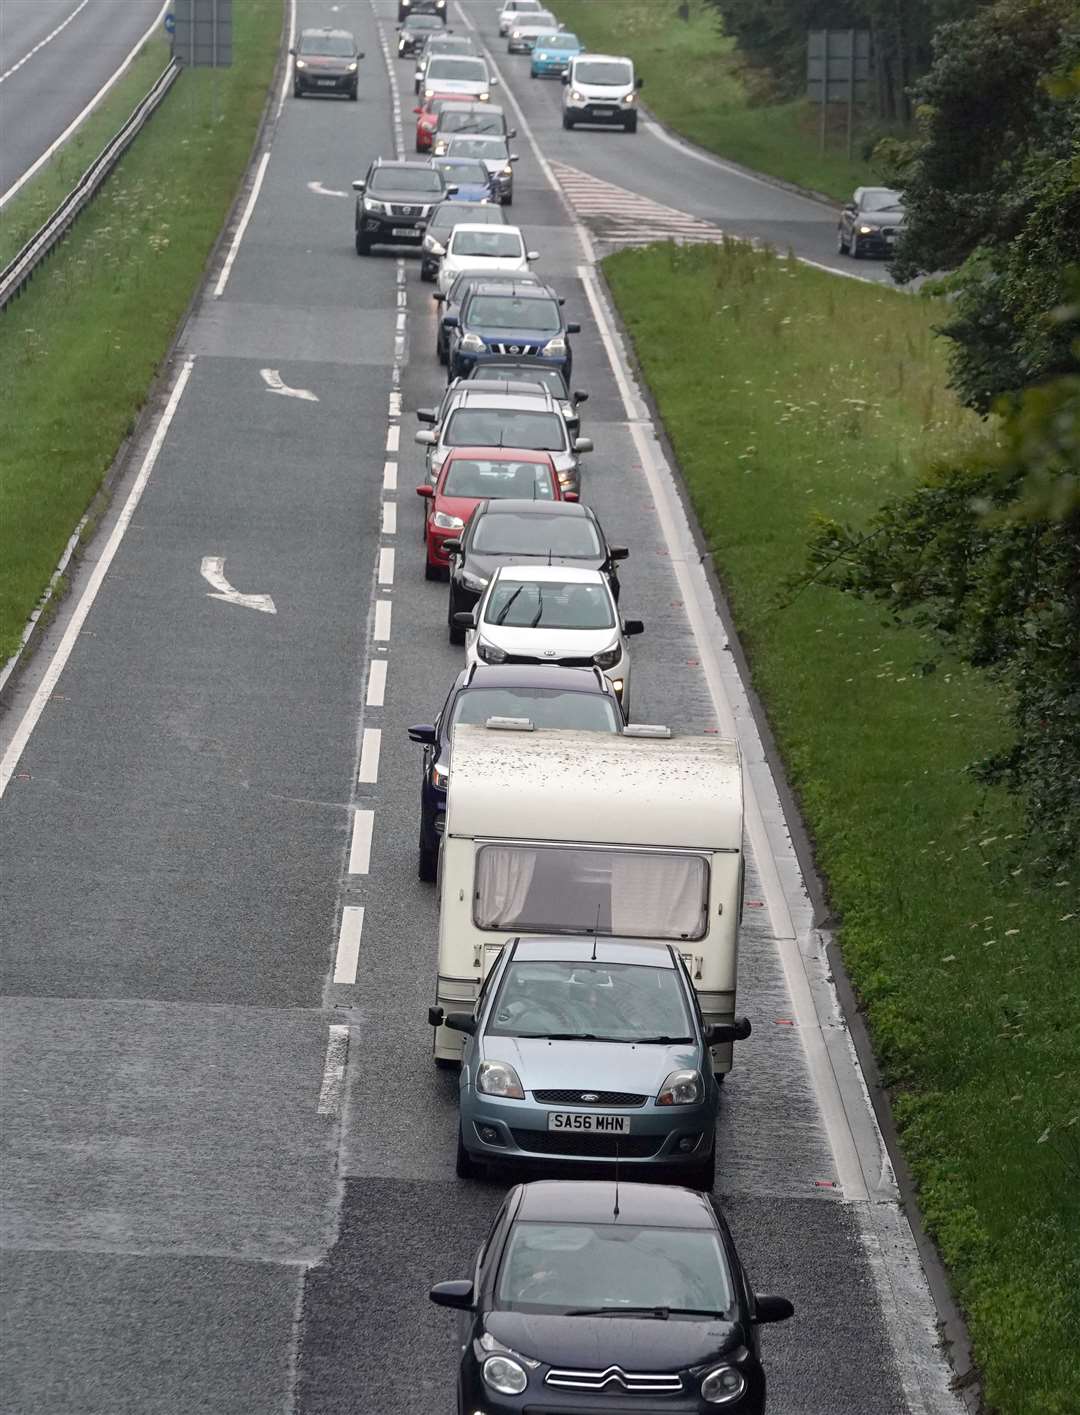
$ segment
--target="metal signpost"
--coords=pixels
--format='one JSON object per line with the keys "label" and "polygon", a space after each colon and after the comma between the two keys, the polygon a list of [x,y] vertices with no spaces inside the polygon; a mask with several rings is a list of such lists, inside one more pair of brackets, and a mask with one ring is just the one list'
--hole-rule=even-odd
{"label": "metal signpost", "polygon": [[821,103],[819,151],[824,152],[826,143],[828,104],[842,102],[847,104],[847,156],[852,156],[854,116],[855,106],[864,104],[869,96],[871,44],[869,30],[815,30],[808,33],[807,56],[807,95],[811,102]]}

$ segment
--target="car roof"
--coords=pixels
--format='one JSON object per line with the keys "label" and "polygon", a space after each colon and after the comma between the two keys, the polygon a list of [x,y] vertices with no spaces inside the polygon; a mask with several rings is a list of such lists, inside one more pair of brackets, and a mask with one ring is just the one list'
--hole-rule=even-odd
{"label": "car roof", "polygon": [[[456,227],[455,234],[465,233],[480,232],[488,233],[489,228],[485,225],[480,223],[459,223]],[[502,228],[502,232],[508,232],[515,233],[521,236],[521,232],[520,227],[513,225],[507,225]]]}
{"label": "car roof", "polygon": [[557,689],[568,691],[597,692],[605,696],[613,696],[613,690],[600,670],[593,667],[572,667],[554,664],[514,664],[492,665],[478,663],[462,671],[458,677],[456,686],[460,689],[483,687],[527,687]]}
{"label": "car roof", "polygon": [[[555,299],[555,294],[539,281],[535,283],[522,283],[521,298],[530,299],[536,299],[540,298]],[[517,293],[513,288],[513,282],[496,282],[489,290],[483,283],[471,292],[474,296],[484,294],[513,295]],[[509,283],[511,288],[507,289]]]}
{"label": "car roof", "polygon": [[349,31],[337,28],[317,26],[303,29],[301,33],[301,38],[312,36],[317,36],[321,38],[344,38],[354,42],[354,35]]}
{"label": "car roof", "polygon": [[518,938],[512,951],[515,959],[546,961],[621,963],[675,971],[675,962],[669,945],[647,940],[636,941],[603,939],[585,936],[579,938],[546,936],[534,938]]}
{"label": "car roof", "polygon": [[574,566],[501,565],[496,569],[495,574],[499,579],[529,583],[553,583],[598,584],[607,585],[607,577],[599,570]]}
{"label": "car roof", "polygon": [[560,1180],[540,1180],[520,1185],[516,1220],[574,1223],[641,1225],[655,1227],[717,1229],[717,1221],[706,1196],[684,1188],[622,1181],[618,1186],[618,1217],[615,1213],[616,1187],[614,1181]]}
{"label": "car roof", "polygon": [[[503,106],[487,102],[476,102],[464,97],[459,97],[452,105],[448,104],[442,111],[457,111],[462,110],[472,113],[496,113],[504,115]],[[492,136],[486,134],[477,136]]]}
{"label": "car roof", "polygon": [[477,391],[473,385],[465,385],[455,392],[455,410],[463,406],[485,409],[506,409],[508,404],[515,405],[521,410],[534,411],[558,410],[549,390],[538,385],[535,392],[517,394],[489,393],[485,390]]}
{"label": "car roof", "polygon": [[470,389],[490,392],[493,396],[538,394],[546,389],[544,385],[537,381],[513,380],[498,380],[468,379],[468,385]]}
{"label": "car roof", "polygon": [[471,459],[496,462],[501,460],[551,465],[551,456],[550,452],[531,449],[478,445],[467,447],[454,447],[449,450],[449,454],[443,464],[444,469],[452,460]]}
{"label": "car roof", "polygon": [[512,498],[494,498],[480,502],[474,514],[478,516],[484,514],[552,514],[560,516],[583,516],[595,520],[595,513],[586,504],[565,501],[545,502]]}
{"label": "car roof", "polygon": [[591,52],[585,52],[577,56],[580,60],[588,60],[622,62],[633,65],[632,59],[626,55],[621,55],[596,53]]}

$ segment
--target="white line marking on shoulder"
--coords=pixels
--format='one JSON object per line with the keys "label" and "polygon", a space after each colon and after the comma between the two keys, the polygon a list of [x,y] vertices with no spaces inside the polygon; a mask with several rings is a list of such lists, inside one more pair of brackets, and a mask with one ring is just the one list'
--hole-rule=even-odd
{"label": "white line marking on shoulder", "polygon": [[343,906],[333,980],[336,985],[354,985],[356,980],[365,909],[361,906]]}
{"label": "white line marking on shoulder", "polygon": [[383,489],[387,491],[395,491],[397,488],[397,463],[392,461],[388,461],[384,463],[383,482]]}
{"label": "white line marking on shoulder", "polygon": [[261,157],[254,182],[240,222],[238,225],[213,293],[214,298],[220,298],[226,286],[241,243],[245,234],[261,190],[270,158],[270,149],[266,150]]}
{"label": "white line marking on shoulder", "polygon": [[328,1039],[318,1103],[318,1114],[337,1115],[340,1109],[343,1094],[349,1042],[349,1030],[346,1025],[334,1024],[328,1027]]}
{"label": "white line marking on shoulder", "polygon": [[381,728],[365,728],[363,732],[361,753],[357,776],[357,783],[363,785],[369,785],[377,783],[381,748]]}
{"label": "white line marking on shoulder", "polygon": [[348,869],[349,875],[366,875],[369,871],[374,822],[374,810],[361,808],[354,810]]}
{"label": "white line marking on shoulder", "polygon": [[400,428],[396,425],[390,425],[387,430],[386,449],[387,452],[398,453],[400,442]]}

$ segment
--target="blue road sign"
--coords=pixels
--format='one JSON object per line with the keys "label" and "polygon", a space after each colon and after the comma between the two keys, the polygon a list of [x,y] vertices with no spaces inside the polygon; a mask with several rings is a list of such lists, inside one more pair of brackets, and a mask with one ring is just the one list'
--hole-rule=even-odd
{"label": "blue road sign", "polygon": [[175,32],[176,24],[175,15],[171,12],[167,12],[164,17],[164,26],[166,33],[171,35]]}

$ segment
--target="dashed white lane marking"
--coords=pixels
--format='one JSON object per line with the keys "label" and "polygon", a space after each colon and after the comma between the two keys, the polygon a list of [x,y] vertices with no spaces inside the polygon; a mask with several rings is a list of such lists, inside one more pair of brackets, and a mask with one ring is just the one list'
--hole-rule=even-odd
{"label": "dashed white lane marking", "polygon": [[388,461],[384,463],[383,482],[383,489],[386,491],[395,491],[397,488],[397,463],[392,461]]}
{"label": "dashed white lane marking", "polygon": [[278,369],[265,368],[260,370],[261,376],[267,386],[266,391],[293,399],[318,403],[320,398],[311,390],[291,387],[284,383]]}
{"label": "dashed white lane marking", "polygon": [[375,612],[375,621],[373,637],[376,641],[383,642],[389,641],[391,629],[392,606],[390,601],[385,599],[376,601]]}
{"label": "dashed white lane marking", "polygon": [[207,556],[202,558],[200,572],[204,579],[212,586],[212,590],[207,592],[208,597],[269,614],[276,614],[276,608],[272,597],[267,594],[246,594],[239,591],[228,581],[224,574],[224,557]]}
{"label": "dashed white lane marking", "polygon": [[386,659],[375,659],[370,662],[366,700],[366,705],[370,707],[384,707],[388,664]]}
{"label": "dashed white lane marking", "polygon": [[386,535],[392,535],[396,533],[397,527],[397,508],[396,503],[388,501],[383,503],[382,514],[382,533]]}
{"label": "dashed white lane marking", "polygon": [[378,577],[379,584],[385,586],[392,585],[394,577],[395,563],[395,550],[391,547],[382,547],[379,554]]}
{"label": "dashed white lane marking", "polygon": [[391,419],[400,417],[402,409],[402,396],[400,391],[394,391],[389,394],[388,415]]}
{"label": "dashed white lane marking", "polygon": [[191,375],[194,359],[189,357],[184,363],[156,429],[122,511],[109,535],[48,667],[0,761],[0,798],[4,794],[12,775],[70,657],[88,615],[141,499]]}
{"label": "dashed white lane marking", "polygon": [[214,298],[220,298],[226,286],[241,243],[255,208],[266,173],[270,158],[269,148],[261,157],[258,167],[255,180],[240,222],[235,233],[219,277],[213,292]]}
{"label": "dashed white lane marking", "polygon": [[586,224],[598,239],[619,246],[644,245],[656,241],[679,238],[692,242],[723,242],[724,232],[713,223],[656,202],[558,161],[551,161],[550,166],[579,220]]}
{"label": "dashed white lane marking", "polygon": [[369,871],[374,822],[374,811],[362,808],[354,810],[348,869],[350,875],[366,875]]}
{"label": "dashed white lane marking", "polygon": [[0,74],[0,84],[17,72],[37,53],[61,33],[77,16],[88,4],[90,0],[80,0],[75,9],[57,26],[48,34],[28,51],[21,59]]}
{"label": "dashed white lane marking", "polygon": [[328,1028],[328,1039],[318,1103],[318,1114],[337,1115],[340,1109],[344,1088],[344,1080],[348,1054],[349,1030],[346,1025],[334,1024]]}
{"label": "dashed white lane marking", "polygon": [[364,915],[364,908],[360,906],[343,906],[333,980],[335,984],[354,985],[356,981]]}
{"label": "dashed white lane marking", "polygon": [[382,732],[380,728],[365,728],[363,732],[361,753],[357,776],[358,784],[374,785],[378,779]]}
{"label": "dashed white lane marking", "polygon": [[399,333],[404,331],[406,326],[407,315],[405,311],[403,310],[397,314],[396,321],[396,328]]}
{"label": "dashed white lane marking", "polygon": [[407,291],[404,289],[398,289],[397,294],[397,302],[398,306],[404,308],[407,304]]}
{"label": "dashed white lane marking", "polygon": [[386,452],[398,453],[400,442],[400,428],[395,425],[390,425],[387,431]]}

